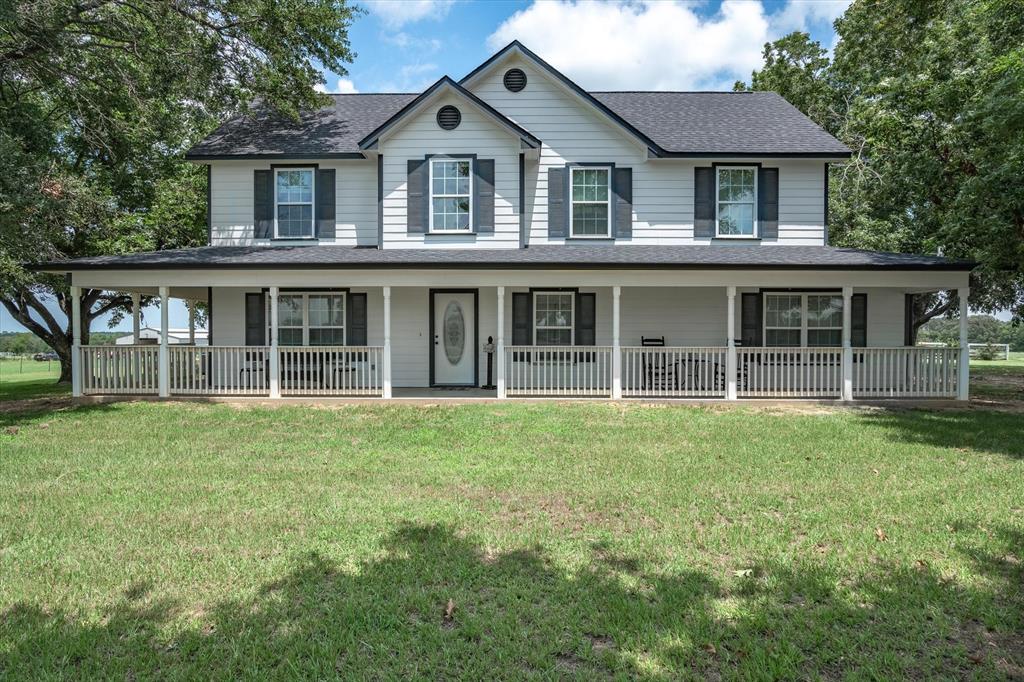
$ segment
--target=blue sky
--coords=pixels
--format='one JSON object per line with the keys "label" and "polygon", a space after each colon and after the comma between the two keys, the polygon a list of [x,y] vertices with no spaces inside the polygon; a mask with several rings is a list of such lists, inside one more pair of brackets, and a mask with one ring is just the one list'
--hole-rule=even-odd
{"label": "blue sky", "polygon": [[[593,90],[662,90],[729,89],[736,79],[748,79],[752,70],[760,65],[763,44],[794,30],[804,30],[829,48],[835,40],[832,22],[849,4],[847,0],[810,0],[638,1],[580,2],[505,0],[474,2],[467,0],[364,0],[358,3],[367,10],[354,24],[349,35],[357,56],[346,75],[326,73],[324,90],[335,92],[418,92],[445,74],[459,79],[512,39],[517,39],[586,88]],[[172,301],[169,319],[172,327],[186,327],[188,315],[180,301]],[[0,305],[0,332],[23,329]],[[150,325],[159,319],[156,309],[143,311]],[[106,330],[103,319],[94,323],[94,331]],[[130,330],[130,320],[125,320],[115,329]]]}

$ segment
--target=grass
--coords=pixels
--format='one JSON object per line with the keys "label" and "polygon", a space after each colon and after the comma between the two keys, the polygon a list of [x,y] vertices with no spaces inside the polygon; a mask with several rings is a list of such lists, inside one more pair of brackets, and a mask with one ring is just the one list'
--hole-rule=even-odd
{"label": "grass", "polygon": [[0,678],[374,678],[779,678],[1010,677],[1024,675],[1024,445],[1018,413],[983,410],[918,411],[667,408],[597,404],[243,408],[228,405],[120,403],[0,416]]}
{"label": "grass", "polygon": [[30,358],[8,359],[0,359],[0,401],[17,400],[41,397],[65,395],[70,393],[70,388],[66,385],[60,385],[56,383],[60,373],[60,366],[58,361],[44,362],[36,362]]}
{"label": "grass", "polygon": [[972,395],[981,398],[1008,400],[1024,400],[1024,352],[1011,352],[1008,360],[985,361],[972,359],[971,364],[972,383],[971,381]]}

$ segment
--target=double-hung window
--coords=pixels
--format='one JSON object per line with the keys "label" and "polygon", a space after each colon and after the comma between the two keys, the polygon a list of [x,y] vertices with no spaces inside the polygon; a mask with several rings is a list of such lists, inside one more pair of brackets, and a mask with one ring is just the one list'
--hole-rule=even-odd
{"label": "double-hung window", "polygon": [[[302,346],[345,345],[346,338],[345,319],[345,311],[346,299],[344,293],[289,293],[278,295],[278,344],[284,346]],[[268,300],[267,320],[271,320]],[[271,332],[268,326],[268,340]]]}
{"label": "double-hung window", "polygon": [[314,236],[313,224],[314,218],[314,170],[310,169],[275,168],[275,236],[279,238],[310,238]]}
{"label": "double-hung window", "polygon": [[716,176],[717,224],[716,232],[718,237],[754,237],[756,233],[756,223],[757,169],[753,167],[744,167],[718,167]]}
{"label": "double-hung window", "polygon": [[782,346],[839,347],[842,342],[843,299],[840,294],[819,293],[797,294],[766,294],[764,301],[764,337],[766,346]]}
{"label": "double-hung window", "polygon": [[472,194],[471,160],[435,159],[430,162],[431,209],[430,216],[430,232],[469,232],[471,228]]}
{"label": "double-hung window", "polygon": [[597,238],[610,236],[611,216],[610,204],[611,194],[610,181],[612,169],[605,167],[570,167],[570,190],[571,194],[570,233],[573,238]]}
{"label": "double-hung window", "polygon": [[534,292],[534,344],[540,346],[568,346],[573,344],[574,314],[574,292]]}

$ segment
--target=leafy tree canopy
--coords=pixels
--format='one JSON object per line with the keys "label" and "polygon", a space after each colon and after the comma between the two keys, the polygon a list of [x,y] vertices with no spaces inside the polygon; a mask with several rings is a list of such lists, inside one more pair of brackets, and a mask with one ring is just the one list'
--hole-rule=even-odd
{"label": "leafy tree canopy", "polygon": [[[776,90],[853,150],[853,160],[833,169],[829,201],[831,243],[836,245],[971,258],[980,264],[972,277],[972,306],[984,310],[1011,309],[1016,320],[1024,319],[1024,151],[1024,2],[1020,0],[857,0],[835,24],[839,39],[832,57],[805,33],[794,33],[764,47],[765,67],[753,73],[750,86],[737,82],[736,89]],[[955,298],[937,297],[925,301],[921,321],[954,308]]]}
{"label": "leafy tree canopy", "polygon": [[[64,279],[25,271],[25,261],[196,245],[205,242],[205,178],[202,169],[181,162],[181,154],[226,115],[241,110],[258,97],[288,115],[323,103],[313,87],[322,81],[319,66],[342,75],[353,57],[346,32],[358,11],[337,0],[24,0],[0,3],[0,257],[0,300],[14,317],[59,352],[69,369],[70,328],[47,312],[42,300],[53,296],[66,314],[71,307]],[[83,341],[87,340],[90,320],[109,311],[126,311],[127,298],[89,290],[83,294]]]}

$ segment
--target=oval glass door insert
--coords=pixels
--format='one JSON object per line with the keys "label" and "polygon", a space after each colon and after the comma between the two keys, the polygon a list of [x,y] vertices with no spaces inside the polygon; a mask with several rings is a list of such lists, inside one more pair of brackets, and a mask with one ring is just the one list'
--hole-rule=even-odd
{"label": "oval glass door insert", "polygon": [[453,300],[448,303],[445,311],[443,321],[444,326],[443,335],[444,348],[447,359],[453,366],[458,364],[461,360],[464,352],[466,335],[464,314],[458,301]]}

